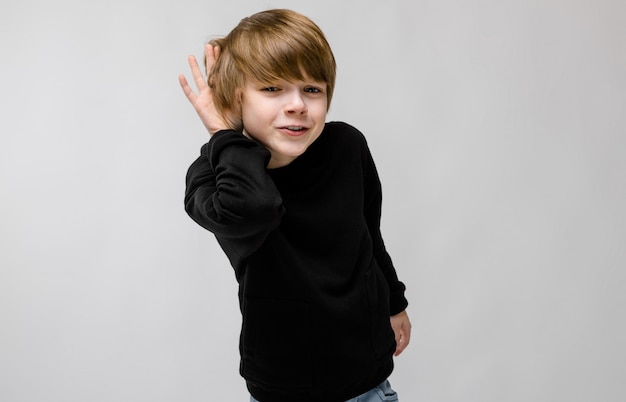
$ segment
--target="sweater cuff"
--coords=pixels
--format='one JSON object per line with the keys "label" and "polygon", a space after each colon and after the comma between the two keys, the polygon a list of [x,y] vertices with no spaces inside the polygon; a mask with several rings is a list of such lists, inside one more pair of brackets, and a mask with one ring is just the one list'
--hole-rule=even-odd
{"label": "sweater cuff", "polygon": [[222,151],[226,148],[232,146],[257,150],[260,156],[264,161],[265,167],[267,164],[271,156],[270,152],[267,149],[257,142],[245,136],[241,131],[231,130],[220,130],[212,135],[208,143],[205,144],[201,149],[201,154],[208,159],[211,166],[215,167]]}
{"label": "sweater cuff", "polygon": [[394,290],[390,292],[390,316],[393,316],[402,312],[406,309],[408,305],[408,301],[404,295],[406,287],[402,282],[398,282],[398,286]]}

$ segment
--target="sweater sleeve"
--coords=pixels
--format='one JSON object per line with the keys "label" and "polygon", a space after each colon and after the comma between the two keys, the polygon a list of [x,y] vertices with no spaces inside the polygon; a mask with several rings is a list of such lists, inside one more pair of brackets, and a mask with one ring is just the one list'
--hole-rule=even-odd
{"label": "sweater sleeve", "polygon": [[408,305],[408,302],[405,296],[405,285],[399,280],[391,258],[386,249],[381,232],[380,228],[382,205],[382,188],[378,173],[368,147],[363,138],[364,143],[363,148],[365,185],[365,199],[364,212],[368,227],[373,243],[373,249],[374,257],[386,280],[390,291],[390,315],[395,315],[405,310]]}
{"label": "sweater sleeve", "polygon": [[238,270],[240,263],[260,246],[270,232],[279,225],[283,210],[281,197],[265,168],[271,155],[266,148],[236,131],[224,130],[214,134],[208,143],[201,148],[201,155],[189,168],[186,179],[185,209],[189,216],[202,227],[214,233],[235,269]]}

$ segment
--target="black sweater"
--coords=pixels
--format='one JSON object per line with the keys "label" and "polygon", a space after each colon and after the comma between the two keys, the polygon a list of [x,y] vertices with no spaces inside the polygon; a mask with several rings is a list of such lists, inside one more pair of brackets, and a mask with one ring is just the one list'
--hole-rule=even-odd
{"label": "black sweater", "polygon": [[219,131],[202,147],[201,155],[188,169],[185,209],[197,223],[214,233],[233,266],[239,286],[239,298],[243,321],[240,342],[241,363],[240,370],[252,395],[262,402],[344,401],[367,391],[386,379],[393,369],[394,336],[388,318],[406,309],[405,286],[399,281],[380,234],[381,188],[379,178],[364,137],[358,130],[344,123],[327,123],[320,137],[299,157],[287,166],[276,169],[265,169],[271,154],[263,146],[235,131]]}

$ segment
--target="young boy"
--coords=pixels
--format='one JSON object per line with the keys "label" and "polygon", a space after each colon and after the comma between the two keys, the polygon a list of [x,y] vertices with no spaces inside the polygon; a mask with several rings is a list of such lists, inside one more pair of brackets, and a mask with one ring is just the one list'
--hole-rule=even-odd
{"label": "young boy", "polygon": [[192,219],[213,233],[233,266],[239,286],[239,301],[243,319],[240,339],[241,373],[252,396],[251,401],[271,402],[344,401],[393,401],[398,399],[386,380],[393,370],[393,356],[401,353],[409,342],[411,327],[406,311],[405,287],[399,280],[380,233],[381,185],[365,139],[359,131],[344,123],[325,121],[335,82],[335,58],[320,28],[307,18],[290,10],[268,10],[243,19],[227,36],[206,45],[206,82],[193,55],[188,59],[198,93],[193,92],[184,76],[178,77],[184,92],[212,137],[201,149],[201,156],[190,166],[186,180],[185,209]]}

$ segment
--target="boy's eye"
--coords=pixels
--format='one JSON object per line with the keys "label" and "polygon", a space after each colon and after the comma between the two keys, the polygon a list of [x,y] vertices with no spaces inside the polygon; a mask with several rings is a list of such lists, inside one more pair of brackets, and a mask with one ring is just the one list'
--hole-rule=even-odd
{"label": "boy's eye", "polygon": [[275,92],[279,91],[279,88],[277,87],[265,87],[261,90],[267,92]]}
{"label": "boy's eye", "polygon": [[308,87],[304,88],[304,91],[308,93],[320,93],[322,92],[321,89],[314,87]]}

